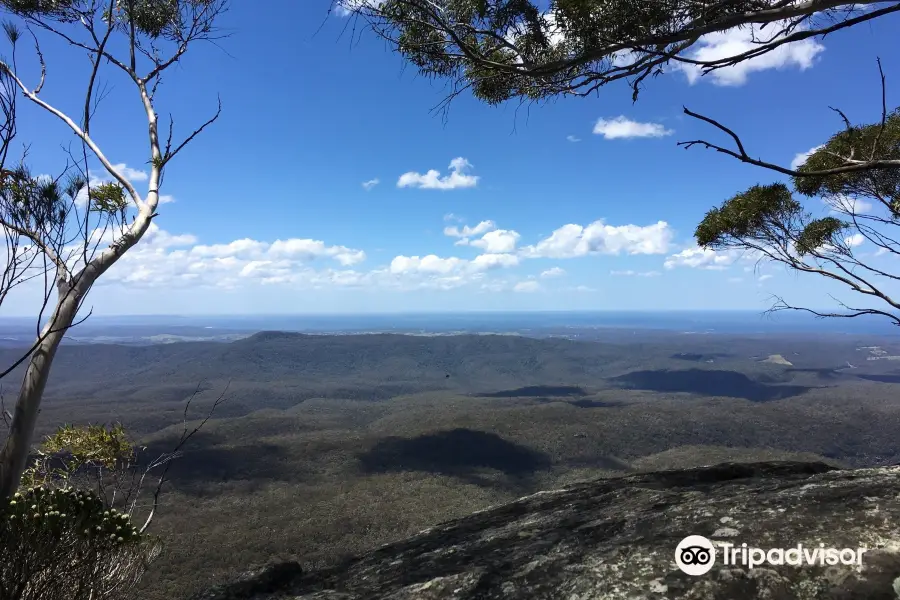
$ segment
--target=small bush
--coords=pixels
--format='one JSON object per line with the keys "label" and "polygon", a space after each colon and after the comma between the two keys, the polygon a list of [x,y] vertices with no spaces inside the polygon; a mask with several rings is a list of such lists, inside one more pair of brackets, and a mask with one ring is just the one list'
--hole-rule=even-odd
{"label": "small bush", "polygon": [[96,493],[70,488],[47,489],[43,487],[35,487],[18,492],[0,511],[0,600],[111,599],[126,598],[159,550],[158,543],[149,536],[140,534],[128,515],[108,507]]}

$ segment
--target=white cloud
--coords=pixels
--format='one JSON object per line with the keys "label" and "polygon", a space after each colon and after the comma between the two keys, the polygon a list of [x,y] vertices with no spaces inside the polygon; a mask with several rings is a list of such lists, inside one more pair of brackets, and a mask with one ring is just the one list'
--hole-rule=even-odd
{"label": "white cloud", "polygon": [[[712,71],[704,77],[710,78],[715,85],[726,86],[739,86],[745,84],[750,73],[764,70],[796,67],[802,70],[810,68],[819,54],[824,50],[824,46],[813,38],[782,45],[765,54],[746,60],[735,65]],[[759,45],[753,40],[767,40],[772,36],[770,32],[778,29],[780,23],[772,23],[762,30],[758,25],[711,33],[701,37],[695,46],[686,54],[687,58],[708,61],[735,55],[753,49]],[[676,63],[676,68],[684,72],[691,84],[696,83],[702,76],[701,68],[696,65]]]}
{"label": "white cloud", "polygon": [[454,257],[443,258],[433,254],[422,257],[418,256],[396,256],[392,261],[389,268],[390,272],[396,275],[413,274],[436,274],[445,275],[453,273],[466,274],[479,273],[498,268],[512,267],[519,264],[519,257],[512,254],[483,254],[470,261],[465,259]]}
{"label": "white cloud", "polygon": [[[124,163],[113,164],[113,169],[131,182],[148,180],[149,176],[147,172],[129,167]],[[109,179],[108,174],[103,174],[108,176],[103,178]],[[91,172],[92,177],[96,175]]]}
{"label": "white cloud", "polygon": [[524,247],[521,251],[525,257],[568,258],[584,256],[592,254],[662,254],[667,251],[673,235],[672,230],[666,222],[660,221],[653,225],[643,226],[631,225],[613,226],[605,224],[601,219],[585,227],[575,224],[567,224],[557,229],[548,237],[540,241],[536,245]]}
{"label": "white cloud", "polygon": [[475,271],[480,271],[504,267],[512,267],[518,265],[520,260],[519,257],[513,254],[482,254],[473,259],[470,264]]}
{"label": "white cloud", "polygon": [[[489,231],[496,229],[496,224],[490,220],[486,220],[479,222],[475,227],[463,226],[461,229],[457,226],[447,226],[443,231],[445,236],[465,238],[481,235]],[[448,217],[457,218],[451,214]],[[445,215],[445,220],[449,220]]]}
{"label": "white cloud", "polygon": [[161,194],[159,197],[159,203],[160,205],[164,204],[173,203],[177,200],[171,195]]}
{"label": "white cloud", "polygon": [[[247,238],[219,244],[198,244],[195,236],[188,234],[175,235],[160,229],[153,223],[141,242],[124,255],[99,281],[101,285],[125,284],[148,287],[212,286],[231,289],[247,283],[274,284],[283,283],[314,285],[326,281],[332,282],[347,281],[353,271],[340,271],[327,267],[318,271],[311,268],[310,264],[327,258],[344,267],[365,261],[365,252],[339,245],[328,245],[318,240],[293,238],[269,243]],[[103,234],[104,241],[113,236]]]}
{"label": "white cloud", "polygon": [[740,277],[732,277],[727,280],[730,283],[740,283],[744,280]]}
{"label": "white cloud", "polygon": [[484,234],[481,239],[476,240],[469,242],[470,246],[481,248],[485,253],[494,254],[509,253],[515,250],[517,242],[520,237],[519,233],[515,231],[498,229]]}
{"label": "white cloud", "polygon": [[367,191],[371,190],[373,188],[379,184],[380,182],[378,178],[376,178],[366,181],[361,184],[363,188]]}
{"label": "white cloud", "polygon": [[573,135],[568,135],[566,139],[570,142],[575,143],[579,142],[582,140],[581,139]]}
{"label": "white cloud", "polygon": [[433,169],[424,174],[413,172],[404,173],[398,180],[397,187],[403,188],[409,187],[428,189],[448,190],[475,187],[480,177],[466,173],[472,166],[465,158],[459,157],[452,160],[449,166],[450,173],[442,177],[439,171]]}
{"label": "white cloud", "polygon": [[545,278],[551,278],[563,276],[567,273],[565,270],[559,267],[553,267],[549,269],[544,271],[540,275],[540,277]]}
{"label": "white cloud", "polygon": [[584,285],[579,285],[572,288],[571,289],[571,290],[576,292],[585,293],[596,292],[597,290],[588,286]]}
{"label": "white cloud", "polygon": [[863,244],[866,240],[865,236],[861,233],[856,233],[844,239],[845,244],[850,248],[857,247]]}
{"label": "white cloud", "polygon": [[512,291],[523,293],[531,293],[539,291],[542,289],[540,285],[537,281],[530,280],[517,283],[514,287]]}
{"label": "white cloud", "polygon": [[790,167],[792,170],[796,170],[804,164],[812,154],[824,147],[823,145],[819,145],[809,149],[808,151],[799,153],[796,154],[791,162]]}
{"label": "white cloud", "polygon": [[763,274],[758,277],[758,282],[762,282],[770,279],[774,276],[770,274]]}
{"label": "white cloud", "polygon": [[711,270],[721,270],[726,268],[734,262],[737,257],[736,254],[728,252],[717,252],[711,249],[694,246],[683,250],[666,258],[663,266],[667,269],[673,269],[677,267],[684,267],[699,268]]}
{"label": "white cloud", "polygon": [[606,139],[618,139],[655,137],[661,137],[670,135],[674,132],[657,123],[645,123],[633,121],[622,115],[610,119],[600,118],[596,123],[593,130],[593,134],[602,135]]}
{"label": "white cloud", "polygon": [[611,270],[609,275],[616,276],[626,276],[649,277],[654,277],[662,275],[657,271],[646,271],[622,270]]}
{"label": "white cloud", "polygon": [[390,271],[395,274],[413,273],[447,274],[456,270],[466,263],[466,260],[454,257],[446,258],[442,258],[432,254],[423,257],[415,256],[396,256],[392,261],[390,265]]}

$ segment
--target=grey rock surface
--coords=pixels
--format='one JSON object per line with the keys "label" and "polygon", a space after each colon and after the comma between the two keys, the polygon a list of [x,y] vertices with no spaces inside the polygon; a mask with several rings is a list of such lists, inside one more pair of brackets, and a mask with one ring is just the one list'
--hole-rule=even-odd
{"label": "grey rock surface", "polygon": [[[693,599],[726,600],[758,599],[777,600],[898,600],[900,587],[900,467],[842,470],[820,463],[768,462],[658,472],[590,482],[525,497],[433,528],[340,565],[320,571],[304,572],[293,562],[274,566],[197,597],[209,600],[288,598],[299,600],[492,600],[552,599],[557,600]],[[768,549],[797,547],[867,548],[860,564],[760,565],[724,564],[721,547],[711,571],[698,577],[683,573],[675,563],[675,546],[688,535],[701,535],[713,541]]]}

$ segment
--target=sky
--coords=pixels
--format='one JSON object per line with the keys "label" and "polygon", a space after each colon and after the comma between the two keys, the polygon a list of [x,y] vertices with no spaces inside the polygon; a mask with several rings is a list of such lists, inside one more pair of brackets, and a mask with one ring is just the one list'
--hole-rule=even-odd
{"label": "sky", "polygon": [[[890,107],[900,104],[900,47],[895,43],[900,19],[893,15],[817,40],[804,40],[735,67],[704,76],[677,68],[649,82],[635,104],[626,85],[610,85],[596,97],[559,99],[539,105],[488,106],[465,94],[455,99],[446,115],[431,110],[447,96],[446,82],[423,79],[381,40],[329,10],[329,0],[267,0],[265,12],[256,3],[234,2],[219,24],[229,35],[213,44],[196,44],[163,80],[155,102],[164,126],[172,115],[177,139],[210,118],[221,97],[222,117],[196,137],[166,169],[161,204],[150,233],[98,282],[86,303],[98,315],[151,314],[348,313],[464,310],[766,310],[773,294],[806,306],[834,308],[830,294],[847,297],[838,286],[744,258],[696,248],[692,231],[710,208],[753,184],[780,181],[781,177],[708,150],[679,148],[677,141],[701,138],[727,143],[712,127],[682,115],[683,106],[729,125],[740,134],[750,154],[788,166],[842,127],[831,107],[841,108],[854,122],[874,122],[881,116],[877,56],[884,62]],[[146,120],[134,88],[114,69],[104,67],[100,81],[105,93],[92,124],[92,135],[107,157],[144,193],[148,161]],[[89,72],[84,54],[38,31],[48,68],[42,98],[67,113],[77,116]],[[74,139],[60,120],[35,106],[21,107],[18,141],[29,145],[28,162],[36,173],[59,173]],[[0,308],[5,316],[33,315],[38,290],[25,286],[10,296]],[[696,49],[708,56],[746,43],[746,33],[735,31],[707,36]],[[27,44],[17,49],[21,76],[34,85],[40,75]],[[891,257],[873,255],[872,259],[891,269]],[[811,200],[813,212],[828,211]]]}

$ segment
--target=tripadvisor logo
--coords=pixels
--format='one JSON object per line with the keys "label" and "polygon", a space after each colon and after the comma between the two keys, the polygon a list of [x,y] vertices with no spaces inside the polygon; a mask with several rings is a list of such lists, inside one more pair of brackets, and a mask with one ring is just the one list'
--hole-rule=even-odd
{"label": "tripadvisor logo", "polygon": [[682,539],[675,550],[675,562],[679,569],[688,575],[697,576],[705,574],[713,568],[720,552],[722,566],[744,566],[750,569],[763,564],[773,565],[808,566],[861,565],[866,548],[827,548],[824,543],[811,547],[800,544],[790,548],[772,548],[766,549],[749,546],[745,543],[738,545],[727,542],[718,542],[719,549],[708,539],[702,536],[692,535]]}
{"label": "tripadvisor logo", "polygon": [[708,572],[714,566],[716,555],[716,549],[710,540],[702,536],[692,535],[683,539],[675,549],[675,560],[678,567],[686,574],[696,576],[702,575]]}

